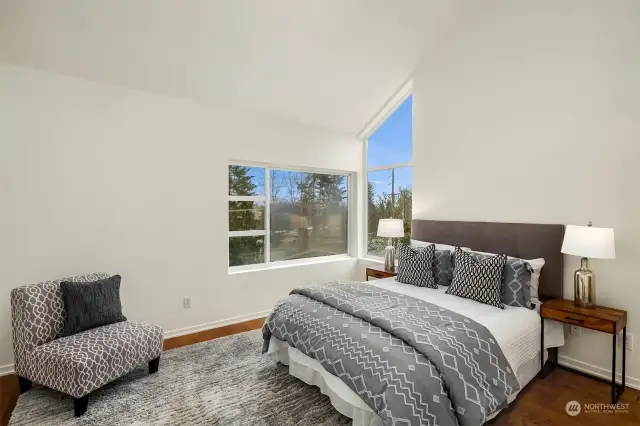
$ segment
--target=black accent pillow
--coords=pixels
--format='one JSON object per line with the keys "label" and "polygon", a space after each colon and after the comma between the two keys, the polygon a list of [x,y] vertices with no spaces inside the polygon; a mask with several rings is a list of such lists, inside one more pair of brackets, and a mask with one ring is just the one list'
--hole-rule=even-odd
{"label": "black accent pillow", "polygon": [[116,275],[109,278],[91,282],[70,282],[64,281],[60,283],[66,314],[66,320],[60,337],[70,336],[90,329],[127,320],[122,311],[120,296],[120,289],[121,275]]}
{"label": "black accent pillow", "polygon": [[504,309],[504,305],[502,302],[502,281],[503,271],[508,257],[504,254],[489,257],[483,260],[477,260],[470,254],[465,252],[459,248],[455,248],[455,267],[453,281],[445,293],[478,301],[479,302]]}
{"label": "black accent pillow", "polygon": [[396,281],[407,284],[437,289],[438,287],[435,283],[433,272],[433,260],[435,253],[435,246],[433,244],[423,248],[415,248],[402,244],[399,247],[398,262],[398,272],[396,277]]}

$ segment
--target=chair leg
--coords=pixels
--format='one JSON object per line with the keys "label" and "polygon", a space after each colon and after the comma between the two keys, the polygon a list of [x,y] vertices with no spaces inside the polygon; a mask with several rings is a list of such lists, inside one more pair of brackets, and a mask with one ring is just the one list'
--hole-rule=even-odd
{"label": "chair leg", "polygon": [[86,395],[80,398],[74,398],[74,408],[75,416],[78,417],[82,416],[86,411],[88,406],[88,403],[89,395]]}
{"label": "chair leg", "polygon": [[159,367],[159,365],[160,357],[158,357],[154,359],[149,361],[149,374],[153,374],[157,372]]}
{"label": "chair leg", "polygon": [[31,381],[22,377],[18,376],[19,385],[20,393],[21,394],[31,389],[32,385]]}

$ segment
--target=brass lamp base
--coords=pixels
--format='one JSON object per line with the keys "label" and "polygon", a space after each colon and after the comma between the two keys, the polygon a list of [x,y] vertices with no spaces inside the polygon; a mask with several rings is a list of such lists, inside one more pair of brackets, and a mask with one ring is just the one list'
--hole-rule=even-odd
{"label": "brass lamp base", "polygon": [[575,306],[586,308],[591,308],[595,307],[596,303],[595,289],[596,285],[595,276],[594,272],[588,269],[588,258],[581,258],[581,268],[575,271],[574,276],[574,302]]}

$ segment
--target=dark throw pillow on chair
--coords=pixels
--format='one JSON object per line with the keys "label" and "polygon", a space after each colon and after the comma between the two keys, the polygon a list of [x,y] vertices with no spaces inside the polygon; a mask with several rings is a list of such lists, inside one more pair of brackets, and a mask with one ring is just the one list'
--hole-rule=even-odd
{"label": "dark throw pillow on chair", "polygon": [[72,282],[64,281],[60,283],[66,314],[66,320],[60,337],[70,336],[94,328],[127,320],[122,311],[120,296],[120,289],[121,275],[116,275],[109,278],[91,282]]}

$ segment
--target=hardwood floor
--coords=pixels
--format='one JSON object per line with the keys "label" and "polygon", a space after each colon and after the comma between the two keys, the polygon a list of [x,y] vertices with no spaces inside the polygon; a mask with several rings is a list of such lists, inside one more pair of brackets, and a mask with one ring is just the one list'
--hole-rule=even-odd
{"label": "hardwood floor", "polygon": [[228,325],[172,338],[165,339],[163,349],[167,350],[189,345],[221,337],[261,328],[264,322],[265,318],[259,318],[252,320]]}
{"label": "hardwood floor", "polygon": [[[550,375],[543,379],[534,379],[520,394],[511,406],[501,412],[499,416],[488,424],[495,426],[516,426],[533,425],[556,426],[617,426],[640,425],[640,391],[635,390],[627,387],[617,404],[629,404],[628,413],[588,413],[584,411],[584,404],[609,404],[611,388],[606,384],[558,367]],[[566,404],[570,401],[576,401],[582,404],[582,412],[573,418],[566,413]]]}
{"label": "hardwood floor", "polygon": [[[581,413],[573,418],[565,412],[567,401],[577,401],[582,404],[608,404],[610,400],[610,387],[603,383],[557,367],[546,379],[534,379],[521,393],[513,404],[502,412],[498,417],[489,423],[492,426],[606,426],[614,425],[621,426],[640,425],[640,392],[627,387],[618,404],[629,404],[628,413]],[[165,350],[255,329],[261,327],[264,319],[258,319],[165,340]],[[12,375],[0,377],[0,425],[6,425],[19,394],[17,378]]]}
{"label": "hardwood floor", "polygon": [[12,374],[10,375],[0,376],[0,425],[7,425],[11,414],[14,408],[19,395],[18,377]]}

